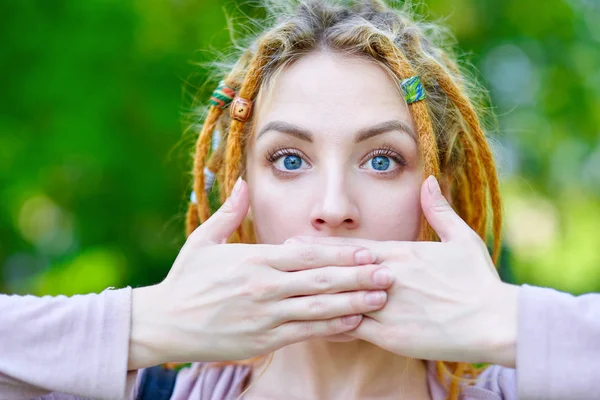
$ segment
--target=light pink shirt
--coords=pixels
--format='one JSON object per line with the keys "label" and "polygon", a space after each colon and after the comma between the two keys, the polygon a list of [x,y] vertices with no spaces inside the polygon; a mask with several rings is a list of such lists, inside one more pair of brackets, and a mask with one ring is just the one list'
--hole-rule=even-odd
{"label": "light pink shirt", "polygon": [[[136,371],[127,372],[127,363],[131,310],[131,288],[106,290],[100,294],[66,297],[0,296],[0,399],[20,400],[44,396],[44,400],[72,400],[84,398],[111,399],[123,399],[134,398],[136,390]],[[600,399],[600,294],[592,294],[576,297],[549,289],[523,286],[519,300],[519,317],[517,351],[517,370],[493,366],[487,369],[480,378],[478,385],[463,389],[463,400],[501,400],[524,399]],[[200,363],[179,373],[172,399],[220,400],[239,395],[239,385],[249,371],[244,367],[203,368],[200,374],[194,374]],[[430,372],[429,387],[434,400],[444,399],[445,391]]]}
{"label": "light pink shirt", "polygon": [[99,294],[81,295],[68,298],[64,296],[51,297],[17,296],[0,295],[0,399],[14,400],[35,398],[49,392],[67,392],[86,397],[120,400],[126,398],[125,392],[134,386],[136,372],[127,373],[127,365],[131,311],[131,288],[116,290],[106,290]]}

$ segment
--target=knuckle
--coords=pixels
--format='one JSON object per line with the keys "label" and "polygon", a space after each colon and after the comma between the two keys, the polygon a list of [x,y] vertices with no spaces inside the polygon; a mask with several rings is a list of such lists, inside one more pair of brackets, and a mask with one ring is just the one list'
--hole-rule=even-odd
{"label": "knuckle", "polygon": [[333,288],[333,281],[331,276],[325,271],[318,271],[314,276],[314,280],[315,288],[318,292],[323,293],[330,293]]}
{"label": "knuckle", "polygon": [[325,334],[330,335],[338,333],[342,330],[341,327],[342,327],[341,318],[336,318],[326,321],[325,328]]}
{"label": "knuckle", "polygon": [[277,285],[273,282],[257,282],[250,285],[247,290],[251,297],[259,301],[269,300],[273,297],[277,290]]}
{"label": "knuckle", "polygon": [[253,299],[254,297],[254,292],[251,286],[244,285],[237,288],[236,293],[238,296],[244,299]]}
{"label": "knuckle", "polygon": [[322,300],[318,299],[314,299],[316,300],[311,300],[308,306],[308,310],[312,318],[318,317],[324,314],[326,307],[325,303]]}
{"label": "knuckle", "polygon": [[299,325],[299,337],[303,339],[307,339],[313,337],[315,333],[315,323],[313,322],[306,322]]}
{"label": "knuckle", "polygon": [[[264,324],[264,317],[265,317],[264,313],[258,310],[255,310],[255,311],[251,313],[247,313],[241,317],[241,321],[248,327],[252,327],[263,326]],[[246,332],[249,333],[251,332]]]}
{"label": "knuckle", "polygon": [[259,253],[254,252],[250,252],[246,257],[246,262],[247,264],[256,265],[263,265],[268,263],[268,259],[264,256]]}
{"label": "knuckle", "polygon": [[339,244],[349,246],[353,246],[354,244],[354,243],[353,239],[346,237],[341,237],[343,238],[339,238]]}
{"label": "knuckle", "polygon": [[234,296],[241,299],[245,301],[252,299],[254,294],[253,289],[253,284],[249,281],[247,276],[241,275],[234,275],[229,277],[225,276],[221,276],[213,281],[215,287],[228,288],[232,291]]}
{"label": "knuckle", "polygon": [[260,333],[254,337],[254,345],[257,350],[261,351],[268,350],[271,346],[272,341],[273,343],[273,338],[271,333],[269,332],[263,332],[261,333]]}
{"label": "knuckle", "polygon": [[258,245],[254,244],[256,245],[251,245],[253,250],[250,254],[251,254],[250,259],[252,261],[257,265],[275,265],[280,262],[284,255],[287,249],[282,249],[275,247],[271,245]]}
{"label": "knuckle", "polygon": [[310,268],[314,267],[316,265],[317,257],[316,253],[313,247],[309,246],[304,246],[300,251],[300,258],[305,266],[309,267]]}

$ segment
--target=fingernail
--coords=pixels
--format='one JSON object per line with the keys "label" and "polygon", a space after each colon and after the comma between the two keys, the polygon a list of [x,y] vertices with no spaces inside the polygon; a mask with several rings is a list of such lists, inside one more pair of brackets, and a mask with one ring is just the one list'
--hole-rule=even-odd
{"label": "fingernail", "polygon": [[374,263],[376,260],[376,256],[370,251],[366,249],[362,249],[362,250],[357,251],[354,256],[355,263],[358,265],[362,265]]}
{"label": "fingernail", "polygon": [[373,282],[377,285],[381,287],[387,287],[392,283],[393,279],[393,275],[391,271],[387,268],[381,268],[377,270],[376,270],[373,275]]}
{"label": "fingernail", "polygon": [[370,292],[365,295],[365,300],[367,304],[367,305],[376,306],[380,305],[384,303],[386,299],[386,293],[381,291],[377,291],[379,292]]}
{"label": "fingernail", "polygon": [[342,322],[346,325],[350,325],[351,326],[355,325],[360,321],[361,317],[362,316],[357,315],[354,315],[350,316],[345,316],[342,318]]}
{"label": "fingernail", "polygon": [[225,204],[229,204],[233,209],[237,208],[238,203],[238,199],[241,187],[241,178],[238,178],[238,179],[234,185],[234,186],[230,195],[226,200]]}
{"label": "fingernail", "polygon": [[441,192],[438,181],[437,180],[433,175],[430,175],[427,179],[428,190],[430,194],[435,194],[439,192]]}
{"label": "fingernail", "polygon": [[242,179],[243,178],[239,177],[236,182],[232,190],[231,196],[236,196],[239,194],[241,187],[241,183]]}

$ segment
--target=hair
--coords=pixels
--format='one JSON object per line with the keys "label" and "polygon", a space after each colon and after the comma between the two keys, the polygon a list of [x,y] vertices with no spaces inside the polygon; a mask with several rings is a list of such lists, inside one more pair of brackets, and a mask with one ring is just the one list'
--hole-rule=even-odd
{"label": "hair", "polygon": [[[227,86],[235,88],[239,97],[253,101],[272,84],[274,77],[290,64],[312,51],[326,51],[365,58],[374,61],[393,74],[398,81],[417,75],[423,84],[427,97],[408,106],[416,127],[420,152],[424,163],[423,178],[433,175],[451,182],[452,205],[469,226],[484,240],[491,234],[493,262],[497,262],[500,248],[501,218],[501,200],[497,175],[492,153],[482,127],[482,111],[477,108],[477,100],[486,93],[460,69],[441,29],[437,25],[416,21],[408,5],[394,9],[381,0],[290,0],[268,1],[265,8],[271,15],[264,21],[269,25],[242,52],[232,68],[220,73]],[[229,195],[244,166],[245,145],[252,131],[252,116],[246,123],[231,119],[228,112],[211,105],[204,117],[196,145],[193,168],[193,187],[198,201],[189,204],[186,220],[187,235],[210,217],[209,197],[205,190],[205,167],[215,174],[222,202]],[[458,399],[462,381],[472,381],[478,374],[478,370],[469,364],[437,361],[436,365],[439,378],[449,389],[448,399]],[[230,240],[234,242],[253,242],[252,226],[247,221]],[[419,240],[439,240],[423,216]],[[221,136],[220,144],[215,150],[211,149],[212,136],[217,130]]]}

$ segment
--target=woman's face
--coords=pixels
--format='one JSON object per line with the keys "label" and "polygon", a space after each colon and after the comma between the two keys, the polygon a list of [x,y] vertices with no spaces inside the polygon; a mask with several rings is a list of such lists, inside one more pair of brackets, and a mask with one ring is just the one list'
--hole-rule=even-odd
{"label": "woman's face", "polygon": [[416,139],[416,130],[406,104],[400,95],[398,85],[382,67],[360,58],[316,51],[302,58],[283,71],[270,89],[273,93],[256,104],[254,129],[248,144],[247,161],[247,181],[249,185],[252,215],[258,243],[278,244],[293,236],[330,236],[363,238],[375,240],[417,240],[421,210],[419,197],[422,178],[422,162]]}

